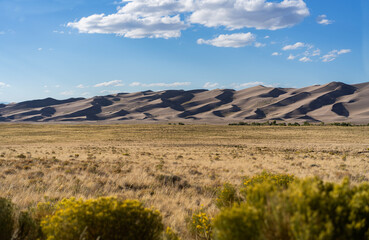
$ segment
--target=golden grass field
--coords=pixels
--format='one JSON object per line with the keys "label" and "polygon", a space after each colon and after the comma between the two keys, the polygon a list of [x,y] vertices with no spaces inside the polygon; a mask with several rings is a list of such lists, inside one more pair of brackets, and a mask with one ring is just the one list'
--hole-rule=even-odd
{"label": "golden grass field", "polygon": [[183,239],[190,239],[185,220],[193,211],[203,205],[211,213],[215,214],[217,210],[213,201],[218,187],[227,182],[240,185],[244,176],[251,176],[264,171],[293,174],[299,177],[318,176],[328,181],[338,182],[345,177],[349,177],[353,183],[369,180],[369,126],[346,127],[326,126],[302,126],[298,127],[268,126],[174,125],[73,125],[0,124],[0,197],[8,197],[21,208],[31,207],[46,199],[57,200],[71,196],[87,198],[102,196],[115,196],[142,200],[146,206],[152,206],[161,211],[165,223],[180,233]]}

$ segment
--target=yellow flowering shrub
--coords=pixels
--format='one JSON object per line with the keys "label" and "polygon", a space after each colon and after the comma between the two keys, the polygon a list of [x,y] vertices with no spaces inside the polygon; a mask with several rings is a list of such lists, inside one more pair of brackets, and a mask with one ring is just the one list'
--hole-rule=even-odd
{"label": "yellow flowering shrub", "polygon": [[181,239],[178,235],[178,234],[173,231],[170,227],[167,227],[165,232],[163,234],[163,240],[181,240]]}
{"label": "yellow flowering shrub", "polygon": [[138,240],[145,239],[150,240],[161,239],[163,228],[162,219],[160,213],[151,209],[146,208],[139,201],[133,200],[129,200],[121,201],[114,197],[100,197],[102,198],[86,200],[71,198],[62,200],[56,205],[54,214],[45,217],[41,224],[42,230],[45,235],[47,240],[73,240],[77,239],[94,240],[98,239],[105,240],[113,240],[117,239],[124,240]]}
{"label": "yellow flowering shrub", "polygon": [[240,199],[237,193],[237,189],[231,184],[229,183],[225,183],[222,188],[218,191],[216,200],[215,201],[216,206],[219,208],[227,207],[231,207],[233,204],[241,202],[240,201]]}
{"label": "yellow flowering shrub", "polygon": [[215,217],[213,227],[214,238],[220,240],[256,239],[271,240],[294,240],[298,239],[305,240],[315,239],[328,240],[363,239],[369,239],[369,184],[365,183],[355,186],[351,186],[347,178],[341,184],[331,183],[326,183],[317,178],[295,179],[282,187],[271,181],[262,181],[248,186],[245,190],[245,198],[244,202],[231,208],[225,208]]}
{"label": "yellow flowering shrub", "polygon": [[212,220],[205,212],[203,208],[201,208],[193,214],[189,224],[191,232],[196,236],[196,239],[203,239],[207,240],[212,239]]}
{"label": "yellow flowering shrub", "polygon": [[244,181],[243,182],[243,188],[248,188],[246,187],[252,186],[256,184],[266,182],[266,181],[271,182],[281,187],[287,187],[289,183],[293,182],[295,178],[293,175],[287,174],[275,174],[264,171],[260,174],[252,177],[245,177]]}

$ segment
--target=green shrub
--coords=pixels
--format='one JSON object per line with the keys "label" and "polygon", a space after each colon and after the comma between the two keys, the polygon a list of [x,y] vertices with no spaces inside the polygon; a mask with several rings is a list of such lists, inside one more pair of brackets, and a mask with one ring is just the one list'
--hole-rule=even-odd
{"label": "green shrub", "polygon": [[231,184],[227,183],[225,183],[222,188],[218,191],[217,196],[215,203],[218,208],[229,207],[231,207],[233,204],[238,203],[240,202],[240,198],[238,197],[236,188]]}
{"label": "green shrub", "polygon": [[239,205],[235,205],[231,208],[225,208],[214,220],[214,233],[215,239],[223,240],[230,239],[262,239],[279,240],[299,239],[303,240],[318,239],[330,240],[359,239],[369,239],[369,184],[365,183],[358,186],[351,186],[346,178],[341,184],[325,183],[317,178],[309,178],[309,179],[289,181],[287,185],[277,185],[278,181],[257,181],[249,185],[244,189],[246,201]]}
{"label": "green shrub", "polygon": [[206,213],[203,208],[201,208],[192,215],[191,221],[189,225],[191,233],[195,235],[196,239],[203,239],[208,240],[212,239],[212,220]]}
{"label": "green shrub", "polygon": [[0,239],[5,240],[11,239],[12,237],[13,232],[14,228],[14,212],[13,205],[9,200],[4,198],[0,198]]}
{"label": "green shrub", "polygon": [[293,175],[285,174],[275,174],[263,171],[261,174],[254,176],[250,178],[249,177],[245,177],[243,183],[243,190],[251,186],[265,182],[271,182],[281,187],[286,188],[290,183],[294,181],[295,177]]}
{"label": "green shrub", "polygon": [[48,240],[54,239],[73,240],[77,239],[94,240],[99,239],[104,240],[125,239],[134,240],[145,239],[149,240],[160,239],[162,236],[163,227],[160,213],[144,207],[139,201],[131,200],[121,201],[113,197],[102,197],[97,199],[85,200],[72,198],[63,200],[56,205],[54,214],[46,217],[41,223],[42,229]]}
{"label": "green shrub", "polygon": [[163,234],[163,240],[181,240],[177,233],[176,233],[169,227],[168,226],[166,230]]}
{"label": "green shrub", "polygon": [[32,216],[28,211],[23,211],[19,213],[18,220],[18,225],[17,230],[15,235],[15,239],[24,240],[34,240],[39,238],[40,237],[39,232],[39,226]]}
{"label": "green shrub", "polygon": [[242,204],[241,206],[234,206],[231,208],[225,208],[214,220],[214,233],[215,239],[224,240],[230,240],[245,239],[250,240],[259,239],[260,227],[260,214],[257,208],[247,205]]}

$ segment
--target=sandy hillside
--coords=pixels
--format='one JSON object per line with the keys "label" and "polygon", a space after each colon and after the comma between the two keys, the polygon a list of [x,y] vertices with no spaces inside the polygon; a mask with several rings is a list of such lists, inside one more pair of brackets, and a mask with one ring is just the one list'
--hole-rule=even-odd
{"label": "sandy hillside", "polygon": [[277,88],[258,86],[237,91],[232,89],[198,90],[183,91],[185,90],[148,91],[133,93],[121,93],[113,95],[99,96],[87,99],[81,98],[74,98],[63,100],[49,98],[9,104],[0,104],[0,122],[84,122],[88,121],[123,122],[175,122],[198,123],[223,123],[245,121],[261,121],[274,120],[290,122],[302,122],[306,121],[315,122],[340,122],[369,123],[369,83],[350,85],[339,82],[333,82],[325,85],[317,85],[298,89],[290,88]]}

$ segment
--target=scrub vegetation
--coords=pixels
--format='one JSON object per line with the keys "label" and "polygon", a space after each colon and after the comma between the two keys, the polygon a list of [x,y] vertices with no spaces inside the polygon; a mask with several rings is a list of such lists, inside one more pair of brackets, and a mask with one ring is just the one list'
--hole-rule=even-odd
{"label": "scrub vegetation", "polygon": [[[69,219],[68,208],[88,209],[90,204],[122,206],[129,203],[147,213],[142,221],[150,221],[154,224],[152,236],[167,239],[230,239],[223,236],[234,236],[225,233],[236,220],[247,219],[242,229],[236,229],[231,233],[240,234],[249,229],[255,231],[250,239],[334,239],[367,236],[367,214],[365,209],[369,166],[369,126],[363,126],[245,126],[202,125],[74,125],[0,124],[0,131],[0,206],[1,221],[6,222],[1,233],[4,237],[24,235],[21,239],[35,239],[40,236],[57,239],[54,227],[62,226],[67,228],[60,218]],[[332,206],[342,206],[342,215],[332,220]],[[77,234],[88,234],[85,222],[79,226],[76,222]],[[314,212],[318,207],[326,215],[320,216]],[[261,224],[260,218],[271,222],[268,226]],[[274,216],[264,215],[271,209],[275,212]],[[254,197],[266,195],[266,201]],[[304,196],[301,203],[294,196]],[[319,223],[324,223],[324,230],[320,229]],[[62,233],[74,234],[71,230]],[[99,218],[97,213],[90,213]]]}

